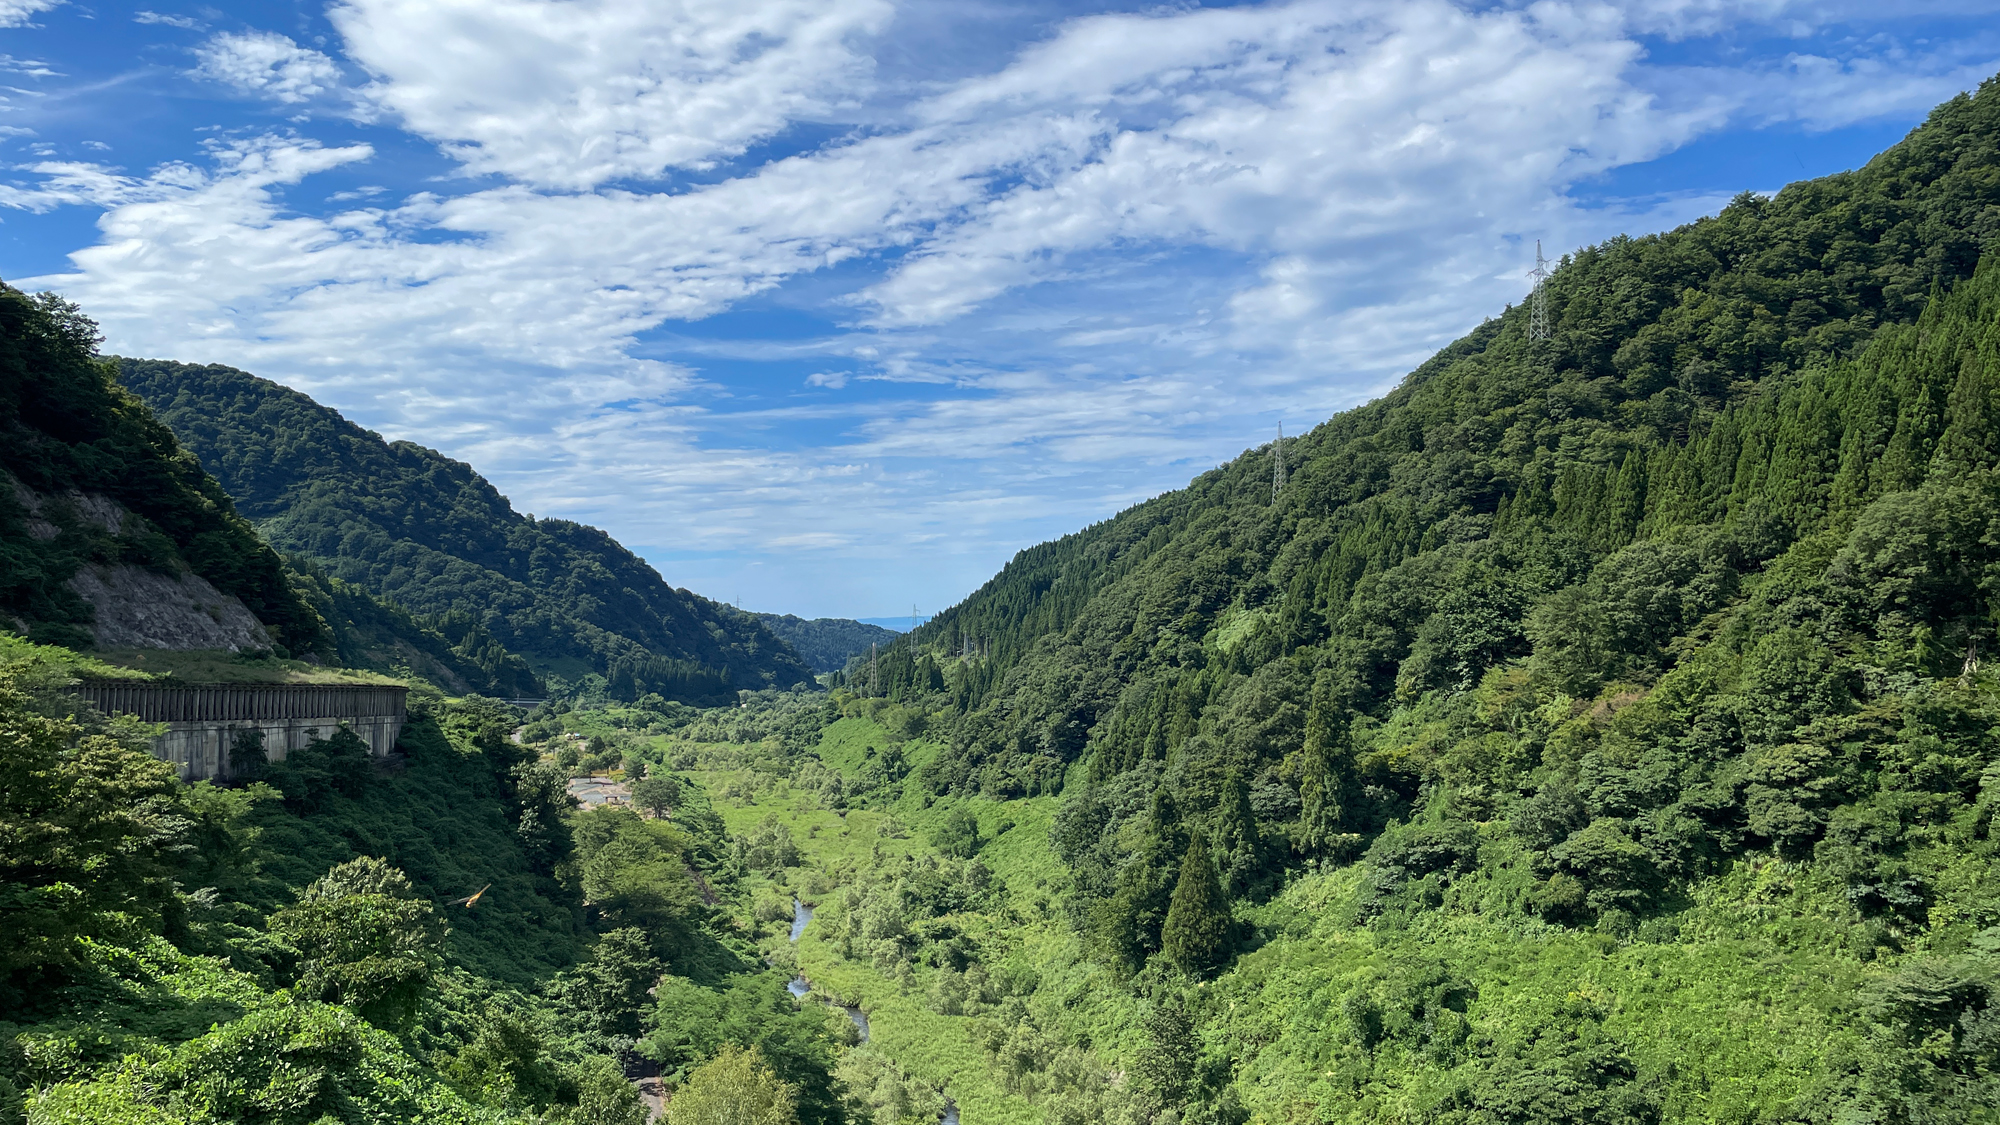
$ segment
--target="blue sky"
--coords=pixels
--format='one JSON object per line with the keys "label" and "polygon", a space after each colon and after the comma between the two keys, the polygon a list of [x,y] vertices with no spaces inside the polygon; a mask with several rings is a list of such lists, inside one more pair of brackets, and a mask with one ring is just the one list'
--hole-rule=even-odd
{"label": "blue sky", "polygon": [[1669,227],[1715,209],[1731,195],[1856,166],[1906,132],[1936,103],[2000,71],[2000,3],[1672,0],[1455,4],[1440,0],[1108,5],[870,0],[358,0],[224,5],[0,0],[0,277],[82,300],[119,354],[232,364],[302,389],[368,427],[468,460],[527,511],[602,525],[680,585],[748,607],[811,616],[894,616],[951,605],[1023,547],[1091,523],[1252,447],[1378,394],[1424,356],[1525,293],[1536,238],[1552,250]]}

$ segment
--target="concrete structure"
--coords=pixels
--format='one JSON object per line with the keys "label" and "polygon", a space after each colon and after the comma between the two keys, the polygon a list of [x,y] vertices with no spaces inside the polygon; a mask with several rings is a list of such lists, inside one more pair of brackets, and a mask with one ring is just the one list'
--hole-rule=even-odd
{"label": "concrete structure", "polygon": [[316,737],[330,737],[344,725],[364,740],[375,757],[387,756],[399,736],[406,717],[407,686],[398,685],[352,684],[174,684],[153,682],[85,681],[73,689],[77,695],[107,714],[126,714],[150,723],[166,723],[167,731],[152,742],[154,755],[177,766],[183,780],[222,779],[229,777],[229,751],[238,731],[253,729],[261,732],[268,760],[276,762]]}

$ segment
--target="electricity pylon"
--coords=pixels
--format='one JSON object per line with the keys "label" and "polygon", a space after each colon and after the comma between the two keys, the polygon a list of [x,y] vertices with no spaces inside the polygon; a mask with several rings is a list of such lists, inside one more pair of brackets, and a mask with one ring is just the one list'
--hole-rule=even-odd
{"label": "electricity pylon", "polygon": [[1531,297],[1530,320],[1527,337],[1532,341],[1547,340],[1550,334],[1548,318],[1546,284],[1549,275],[1548,261],[1543,254],[1540,240],[1537,240],[1536,268],[1529,275],[1535,282]]}
{"label": "electricity pylon", "polygon": [[1273,503],[1277,502],[1286,483],[1287,477],[1284,455],[1284,436],[1282,432],[1282,423],[1279,423],[1276,439],[1274,443],[1274,459],[1272,497]]}

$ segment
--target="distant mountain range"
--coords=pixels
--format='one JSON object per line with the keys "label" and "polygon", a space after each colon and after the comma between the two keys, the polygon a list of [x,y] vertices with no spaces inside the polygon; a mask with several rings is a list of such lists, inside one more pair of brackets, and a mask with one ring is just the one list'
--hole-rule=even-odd
{"label": "distant mountain range", "polygon": [[908,619],[876,619],[860,620],[833,618],[803,619],[793,615],[757,614],[758,618],[771,632],[792,645],[817,673],[841,670],[852,657],[866,651],[871,644],[887,645],[901,635],[901,631],[880,627],[883,621],[901,620],[907,631]]}
{"label": "distant mountain range", "polygon": [[715,669],[737,688],[788,687],[813,681],[813,669],[754,616],[669,585],[654,569],[601,530],[571,521],[524,517],[472,467],[410,442],[389,442],[296,391],[231,367],[117,358],[121,378],[202,462],[272,546],[339,580],[418,614],[482,632],[544,674],[612,673],[617,665],[661,659]]}
{"label": "distant mountain range", "polygon": [[918,627],[932,619],[931,615],[920,615],[914,618],[908,616],[874,617],[856,619],[861,623],[883,628],[898,634],[910,632],[913,620]]}

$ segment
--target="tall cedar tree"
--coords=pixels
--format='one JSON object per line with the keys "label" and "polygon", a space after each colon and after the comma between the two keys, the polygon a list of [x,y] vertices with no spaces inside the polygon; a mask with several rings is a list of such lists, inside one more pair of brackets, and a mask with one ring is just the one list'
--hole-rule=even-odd
{"label": "tall cedar tree", "polygon": [[1203,976],[1214,968],[1225,958],[1229,923],[1227,904],[1202,837],[1196,835],[1181,865],[1180,877],[1173,894],[1162,933],[1162,952],[1172,964],[1190,975]]}

